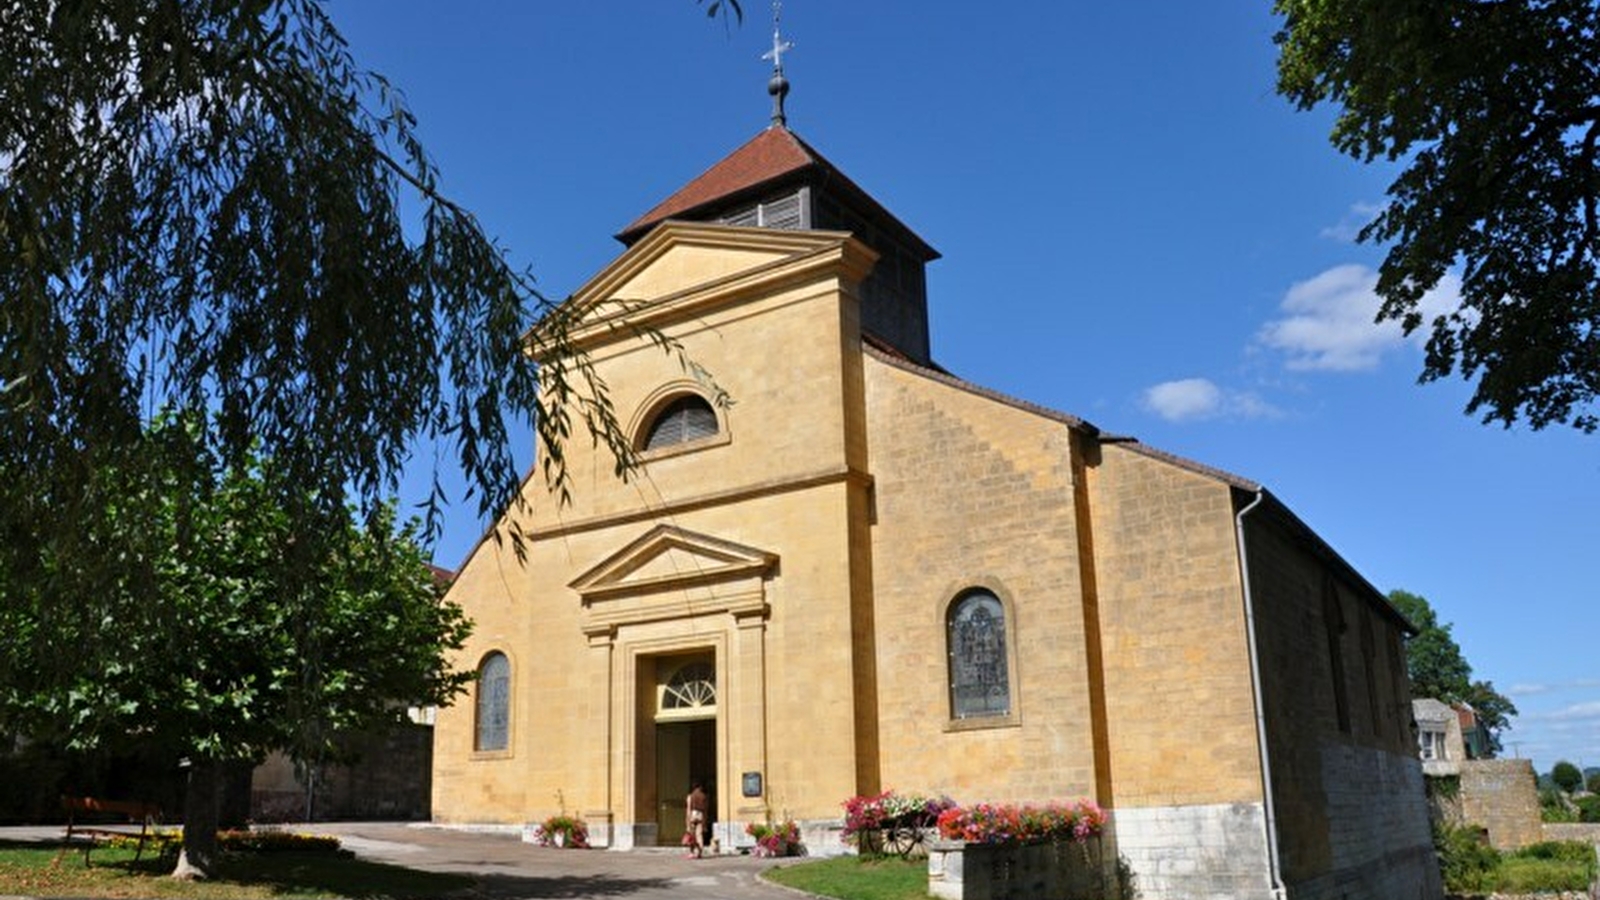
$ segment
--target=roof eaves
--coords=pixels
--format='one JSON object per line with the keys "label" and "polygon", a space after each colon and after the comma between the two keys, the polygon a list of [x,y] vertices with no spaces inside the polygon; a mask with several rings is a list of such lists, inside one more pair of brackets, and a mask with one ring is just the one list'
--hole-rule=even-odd
{"label": "roof eaves", "polygon": [[1418,630],[1375,586],[1284,503],[1260,483],[1226,471],[1148,446],[1130,437],[1108,437],[1102,439],[1103,443],[1121,446],[1135,453],[1166,462],[1192,472],[1218,480],[1242,492],[1260,495],[1270,501],[1272,507],[1293,532],[1319,556],[1343,573],[1379,610],[1399,623],[1406,633],[1415,634]]}
{"label": "roof eaves", "polygon": [[1412,635],[1419,633],[1417,627],[1377,588],[1358,570],[1331,546],[1324,538],[1298,517],[1296,513],[1269,491],[1263,488],[1261,492],[1270,500],[1277,515],[1319,556],[1345,574],[1350,583],[1357,587],[1377,609],[1397,622],[1405,633]]}
{"label": "roof eaves", "polygon": [[1109,435],[1103,438],[1103,443],[1118,445],[1138,454],[1163,461],[1188,471],[1218,480],[1238,489],[1252,493],[1264,491],[1264,487],[1259,483],[1227,471],[1149,446],[1132,437]]}
{"label": "roof eaves", "polygon": [[883,348],[877,339],[863,340],[863,349],[871,356],[886,364],[959,390],[1016,408],[1097,436],[1100,431],[1094,425],[1078,417],[986,388],[952,375],[941,368],[934,368],[918,364],[896,351]]}

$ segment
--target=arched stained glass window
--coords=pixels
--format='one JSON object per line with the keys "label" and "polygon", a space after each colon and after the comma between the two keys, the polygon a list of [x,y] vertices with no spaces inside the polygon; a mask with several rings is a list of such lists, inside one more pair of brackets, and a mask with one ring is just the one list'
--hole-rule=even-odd
{"label": "arched stained glass window", "polygon": [[509,661],[503,653],[493,652],[485,656],[479,667],[476,702],[476,732],[474,749],[478,751],[496,751],[508,749],[509,743],[510,671]]}
{"label": "arched stained glass window", "polygon": [[714,667],[710,663],[698,662],[682,666],[672,675],[664,689],[661,703],[664,710],[698,709],[716,706],[716,687]]}
{"label": "arched stained glass window", "polygon": [[685,394],[666,404],[656,416],[649,429],[641,449],[648,451],[696,440],[717,434],[719,426],[716,412],[704,398],[693,394]]}
{"label": "arched stained glass window", "polygon": [[976,590],[965,593],[950,605],[947,617],[951,714],[955,719],[1010,715],[1011,710],[1006,640],[1005,610],[999,599],[988,591]]}

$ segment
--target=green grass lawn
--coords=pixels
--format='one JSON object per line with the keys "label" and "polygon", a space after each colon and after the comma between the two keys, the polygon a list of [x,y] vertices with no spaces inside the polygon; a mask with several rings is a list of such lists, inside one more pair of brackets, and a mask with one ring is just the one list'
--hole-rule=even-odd
{"label": "green grass lawn", "polygon": [[781,866],[768,872],[764,876],[773,882],[819,895],[847,900],[924,900],[927,896],[928,875],[926,861],[892,858],[877,860],[846,856]]}
{"label": "green grass lawn", "polygon": [[344,900],[405,900],[436,897],[471,886],[473,880],[464,876],[430,873],[352,859],[343,854],[323,852],[226,853],[222,856],[221,877],[205,882],[180,882],[167,877],[172,864],[146,857],[135,864],[133,849],[96,847],[86,868],[83,853],[73,848],[58,857],[58,847],[0,842],[0,894],[20,894],[42,897],[167,898],[216,898],[220,900],[266,900],[270,898],[340,898]]}

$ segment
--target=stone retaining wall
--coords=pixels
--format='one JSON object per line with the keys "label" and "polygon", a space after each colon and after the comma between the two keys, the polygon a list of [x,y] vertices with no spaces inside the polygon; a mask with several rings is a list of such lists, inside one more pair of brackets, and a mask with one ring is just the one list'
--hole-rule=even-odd
{"label": "stone retaining wall", "polygon": [[1600,846],[1600,823],[1542,823],[1543,840],[1560,841],[1583,841]]}
{"label": "stone retaining wall", "polygon": [[1465,760],[1461,765],[1460,797],[1463,818],[1468,822],[1486,827],[1491,846],[1501,850],[1514,850],[1543,839],[1535,776],[1531,762],[1526,759]]}

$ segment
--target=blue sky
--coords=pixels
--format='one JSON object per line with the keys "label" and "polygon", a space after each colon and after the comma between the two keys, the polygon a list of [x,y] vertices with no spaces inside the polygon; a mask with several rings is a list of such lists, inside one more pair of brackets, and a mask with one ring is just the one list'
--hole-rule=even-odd
{"label": "blue sky", "polygon": [[[929,268],[934,358],[960,376],[1266,484],[1381,590],[1406,589],[1429,598],[1475,668],[1521,708],[1505,747],[1545,771],[1559,758],[1600,766],[1600,609],[1591,577],[1600,495],[1600,436],[1482,425],[1460,412],[1470,392],[1460,380],[1419,386],[1420,342],[1370,324],[1378,249],[1351,240],[1382,199],[1395,170],[1341,158],[1326,143],[1330,112],[1298,113],[1273,92],[1275,22],[1266,3],[873,2],[790,0],[783,9],[791,127],[945,254]],[[391,3],[335,1],[330,9],[361,64],[384,73],[405,92],[449,193],[477,214],[552,297],[567,295],[621,250],[610,235],[766,126],[770,6],[749,0],[743,26],[711,22],[692,1]],[[453,510],[435,553],[440,565],[456,567],[484,528],[470,501]]]}

